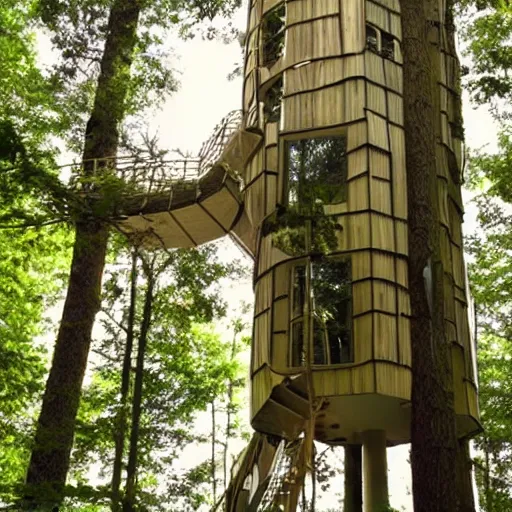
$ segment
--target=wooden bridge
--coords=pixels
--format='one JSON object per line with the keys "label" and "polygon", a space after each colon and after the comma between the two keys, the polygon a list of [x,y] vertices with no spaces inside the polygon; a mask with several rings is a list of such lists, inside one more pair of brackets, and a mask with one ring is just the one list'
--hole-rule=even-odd
{"label": "wooden bridge", "polygon": [[148,156],[104,158],[82,163],[73,169],[72,185],[78,192],[82,191],[89,198],[101,200],[109,186],[106,180],[115,188],[114,206],[115,212],[113,220],[120,230],[148,248],[184,248],[196,246],[229,234],[251,255],[254,251],[254,234],[244,210],[242,197],[243,183],[243,171],[245,163],[260,143],[261,136],[241,129],[242,112],[238,110],[230,113],[217,126],[196,157],[172,159],[158,158]]}

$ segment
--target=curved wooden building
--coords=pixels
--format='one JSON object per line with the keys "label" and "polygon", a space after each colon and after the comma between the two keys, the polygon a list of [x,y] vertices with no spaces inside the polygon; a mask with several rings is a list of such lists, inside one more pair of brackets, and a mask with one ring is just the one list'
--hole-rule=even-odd
{"label": "curved wooden building", "polygon": [[[244,99],[245,129],[263,134],[263,144],[245,168],[245,207],[253,227],[257,229],[256,265],[254,275],[256,297],[252,357],[252,425],[259,431],[294,439],[309,415],[307,371],[312,373],[313,392],[321,408],[315,424],[315,439],[334,444],[365,442],[366,433],[380,432],[378,443],[390,445],[409,441],[411,377],[410,316],[407,268],[408,239],[400,7],[399,0],[287,0],[252,0],[250,7],[246,48]],[[469,331],[461,232],[462,208],[460,185],[462,136],[458,66],[453,37],[445,28],[445,7],[441,1],[431,13],[432,56],[438,73],[438,191],[445,285],[446,334],[452,348],[455,399],[460,437],[468,436],[479,429],[474,350]]]}
{"label": "curved wooden building", "polygon": [[[252,424],[258,432],[293,440],[303,431],[315,401],[315,439],[332,444],[358,443],[365,446],[365,477],[386,479],[385,447],[410,441],[411,355],[408,267],[408,225],[403,96],[400,0],[250,0],[244,74],[243,113],[241,129],[227,142],[222,129],[211,140],[223,140],[224,151],[208,153],[208,172],[192,185],[171,186],[170,197],[146,193],[143,206],[125,208],[124,230],[133,232],[150,231],[167,247],[196,245],[231,232],[255,258],[254,277],[255,301],[251,372],[252,384]],[[430,40],[432,61],[436,72],[438,204],[443,261],[446,338],[451,345],[455,402],[460,437],[470,436],[479,429],[474,346],[469,329],[461,227],[463,211],[460,188],[462,131],[459,66],[444,0],[432,3]],[[370,494],[364,505],[369,512],[376,497]]]}

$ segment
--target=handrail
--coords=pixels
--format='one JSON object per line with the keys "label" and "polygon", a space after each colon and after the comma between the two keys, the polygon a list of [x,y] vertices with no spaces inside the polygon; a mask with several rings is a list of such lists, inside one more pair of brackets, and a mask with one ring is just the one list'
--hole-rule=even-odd
{"label": "handrail", "polygon": [[[209,139],[203,144],[197,157],[174,159],[157,158],[150,155],[126,156],[97,158],[66,165],[60,168],[71,168],[71,174],[70,185],[75,188],[85,190],[91,189],[95,179],[112,173],[132,190],[138,193],[157,194],[165,192],[176,186],[196,182],[209,171],[212,166],[217,162],[230,138],[238,129],[242,120],[242,111],[237,110],[231,112],[217,125]],[[88,173],[83,172],[85,167],[93,170]]]}

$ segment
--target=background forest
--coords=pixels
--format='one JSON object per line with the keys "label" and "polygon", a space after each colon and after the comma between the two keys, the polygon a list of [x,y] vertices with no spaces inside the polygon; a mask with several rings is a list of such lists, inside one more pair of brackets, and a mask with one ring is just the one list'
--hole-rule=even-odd
{"label": "background forest", "polygon": [[[71,0],[4,0],[0,5],[0,379],[0,506],[10,510],[29,509],[36,503],[64,500],[64,510],[125,510],[170,511],[207,510],[219,499],[227,484],[232,461],[248,434],[246,403],[248,336],[247,308],[248,262],[226,240],[194,250],[152,253],[128,243],[123,236],[99,221],[110,216],[108,199],[92,206],[68,186],[69,169],[61,165],[94,156],[149,154],[162,159],[173,148],[189,151],[178,133],[155,135],[161,109],[193,126],[198,145],[228,109],[219,104],[203,114],[189,111],[171,98],[180,89],[179,52],[199,39],[232,46],[239,58],[246,6],[239,0]],[[474,443],[473,462],[482,512],[512,511],[512,130],[510,105],[512,98],[512,8],[506,0],[460,0],[455,7],[465,72],[463,87],[473,105],[489,111],[500,134],[494,146],[468,148],[465,181],[470,199],[466,209],[477,214],[477,226],[466,234],[468,267],[475,308],[482,420],[486,431]],[[339,454],[332,455],[322,468],[324,494],[334,496],[341,487]],[[69,475],[66,486],[40,488],[41,471],[51,466],[56,475]],[[41,443],[56,442],[62,455],[60,468],[39,457]],[[73,382],[50,372],[74,359],[82,378]],[[90,310],[90,326],[72,327],[74,303]],[[90,296],[69,294],[81,279],[93,284]],[[71,412],[66,423],[56,428],[52,421],[59,406]],[[226,63],[234,81],[221,83],[238,91],[237,62]],[[204,75],[190,89],[202,95],[211,94]],[[67,393],[54,395],[44,389],[49,378]],[[114,197],[123,185],[109,180],[102,186]],[[94,186],[86,167],[83,186]],[[92,330],[92,344],[86,343],[87,329]],[[65,340],[74,339],[73,351]]]}

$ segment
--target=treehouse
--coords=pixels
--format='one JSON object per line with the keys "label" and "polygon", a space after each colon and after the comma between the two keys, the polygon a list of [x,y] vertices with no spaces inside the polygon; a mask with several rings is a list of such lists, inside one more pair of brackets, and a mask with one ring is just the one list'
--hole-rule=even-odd
{"label": "treehouse", "polygon": [[[365,478],[370,489],[365,497],[367,511],[385,490],[385,447],[410,441],[411,357],[406,170],[404,126],[400,4],[398,0],[295,1],[253,0],[249,12],[244,75],[244,129],[263,134],[262,144],[248,161],[244,176],[244,205],[252,226],[256,228],[255,301],[252,354],[252,425],[258,431],[294,440],[311,414],[310,400],[315,399],[315,439],[331,444],[362,443],[365,450]],[[435,93],[438,112],[437,141],[438,210],[444,272],[445,335],[452,348],[453,378],[459,437],[469,436],[479,430],[474,350],[468,326],[468,309],[461,238],[462,206],[460,187],[461,159],[460,101],[458,66],[452,34],[445,29],[445,1],[431,12],[431,54],[440,78]]]}
{"label": "treehouse", "polygon": [[[252,391],[251,414],[253,427],[259,432],[293,442],[314,414],[314,439],[330,444],[363,444],[365,456],[365,510],[386,495],[386,447],[410,441],[411,358],[410,309],[408,271],[408,223],[403,98],[403,84],[400,0],[252,0],[249,7],[244,74],[243,115],[236,114],[223,121],[195,161],[145,165],[141,175],[136,166],[125,172],[124,181],[133,180],[134,191],[119,201],[117,223],[122,230],[152,246],[191,247],[230,233],[253,256],[255,301],[251,367]],[[463,211],[460,186],[462,139],[458,66],[453,35],[445,26],[446,1],[439,1],[431,12],[430,51],[438,76],[435,92],[437,113],[437,194],[444,280],[445,332],[452,349],[453,380],[459,437],[470,436],[479,429],[474,349],[468,324],[468,311],[461,228]],[[270,472],[256,473],[248,455],[239,482],[240,489],[256,495],[254,480],[262,481]]]}

